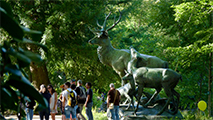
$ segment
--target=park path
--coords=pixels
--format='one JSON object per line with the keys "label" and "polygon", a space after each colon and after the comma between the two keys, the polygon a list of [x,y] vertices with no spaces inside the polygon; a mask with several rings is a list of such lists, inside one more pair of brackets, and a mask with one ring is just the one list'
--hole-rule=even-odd
{"label": "park path", "polygon": [[[12,119],[18,120],[17,117],[18,116],[12,115],[8,117],[5,118],[7,119],[14,118]],[[33,120],[40,120],[39,115],[33,115]],[[56,115],[56,120],[61,120],[61,115]],[[49,120],[52,120],[51,117],[52,116],[49,116]]]}

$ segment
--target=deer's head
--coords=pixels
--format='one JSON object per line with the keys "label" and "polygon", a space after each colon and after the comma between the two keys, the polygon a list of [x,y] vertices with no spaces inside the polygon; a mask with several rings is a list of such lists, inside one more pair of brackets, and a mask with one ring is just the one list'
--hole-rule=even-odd
{"label": "deer's head", "polygon": [[109,45],[110,43],[109,37],[108,35],[108,31],[112,29],[120,22],[121,18],[121,13],[119,9],[120,14],[119,18],[116,22],[115,20],[115,16],[114,19],[114,23],[111,27],[107,28],[106,27],[106,22],[111,13],[111,12],[106,16],[104,22],[102,26],[98,23],[98,22],[97,20],[97,24],[100,29],[96,29],[96,28],[93,29],[89,28],[91,32],[93,32],[94,35],[95,33],[95,37],[88,41],[90,44],[96,44],[100,46],[102,46]]}
{"label": "deer's head", "polygon": [[131,45],[130,50],[131,56],[131,60],[136,59],[140,58],[139,57],[139,54]]}
{"label": "deer's head", "polygon": [[145,57],[144,59],[144,57],[140,55],[140,53],[136,51],[133,47],[130,47],[130,51],[131,59],[128,63],[127,70],[129,73],[132,73],[132,68],[136,67],[137,68],[142,66],[146,66],[147,65],[147,61]]}

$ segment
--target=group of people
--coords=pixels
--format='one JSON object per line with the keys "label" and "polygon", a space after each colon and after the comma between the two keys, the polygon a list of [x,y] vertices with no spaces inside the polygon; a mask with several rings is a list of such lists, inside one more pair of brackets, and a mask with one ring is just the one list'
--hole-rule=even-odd
{"label": "group of people", "polygon": [[[52,118],[54,120],[55,120],[55,115],[57,112],[57,94],[55,90],[52,85],[48,85],[46,88],[46,86],[42,84],[40,87],[39,93],[48,101],[48,107],[47,109],[43,109],[40,111],[39,112],[40,119],[43,120],[43,118],[44,116],[46,120],[50,119],[49,118],[50,113]],[[33,109],[34,111],[34,106],[36,105],[35,100],[31,98],[28,99],[30,99],[30,103],[29,101],[26,102],[26,106],[25,113],[26,111],[27,120],[32,120],[33,118],[33,113],[34,115]]]}
{"label": "group of people", "polygon": [[[93,120],[92,108],[93,104],[93,99],[92,101],[93,96],[93,92],[91,88],[91,83],[87,82],[85,86],[86,90],[82,85],[82,80],[78,80],[77,83],[77,87],[76,85],[76,81],[72,78],[71,82],[67,82],[59,87],[63,90],[59,98],[60,102],[61,102],[62,120],[68,120],[72,117],[72,120],[82,120],[86,120],[86,119],[82,114],[83,107],[85,106],[86,114],[88,120]],[[42,120],[45,116],[45,120],[49,120],[49,116],[51,113],[51,116],[52,120],[55,120],[55,116],[57,112],[57,104],[58,100],[56,91],[55,90],[52,85],[48,85],[47,88],[43,83],[40,87],[40,93],[48,102],[48,108],[39,111],[40,120]],[[107,98],[107,105],[110,109],[111,115],[113,120],[119,120],[119,106],[120,96],[121,98],[119,91],[115,89],[115,87],[113,83],[111,83],[110,86],[110,90],[108,91]],[[31,101],[26,103],[26,110],[27,120],[32,120],[33,116],[33,110],[35,105],[35,101],[31,98],[29,98],[30,100]],[[113,102],[113,108],[110,107]]]}
{"label": "group of people", "polygon": [[[71,82],[67,82],[63,85],[60,87],[64,89],[64,90],[60,96],[59,98],[62,103],[62,119],[69,120],[71,115],[73,120],[76,120],[76,117],[78,120],[83,119],[81,120],[86,120],[84,116],[83,116],[81,112],[82,112],[84,106],[85,106],[87,118],[89,120],[93,120],[92,108],[93,104],[92,97],[93,99],[93,92],[91,88],[91,83],[89,82],[86,83],[87,92],[85,89],[82,85],[82,81],[80,80],[77,81],[77,88],[76,85],[74,78]],[[75,97],[77,101],[72,102],[75,100]],[[68,99],[71,98],[72,100]],[[73,104],[75,105],[72,105]]]}

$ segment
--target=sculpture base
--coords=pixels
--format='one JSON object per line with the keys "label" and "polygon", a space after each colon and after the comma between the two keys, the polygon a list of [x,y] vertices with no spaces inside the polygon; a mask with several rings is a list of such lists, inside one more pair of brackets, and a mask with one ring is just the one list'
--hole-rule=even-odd
{"label": "sculpture base", "polygon": [[148,108],[144,108],[140,106],[139,105],[138,112],[136,114],[138,115],[136,116],[133,114],[134,112],[133,108],[131,106],[129,110],[126,110],[127,105],[120,105],[120,113],[119,113],[121,117],[122,120],[143,120],[141,119],[147,120],[151,119],[158,120],[174,118],[177,119],[183,119],[183,117],[179,110],[175,115],[171,115],[168,111],[169,110],[165,110],[161,115],[155,115],[161,110],[162,106],[157,104],[157,105],[146,107]]}

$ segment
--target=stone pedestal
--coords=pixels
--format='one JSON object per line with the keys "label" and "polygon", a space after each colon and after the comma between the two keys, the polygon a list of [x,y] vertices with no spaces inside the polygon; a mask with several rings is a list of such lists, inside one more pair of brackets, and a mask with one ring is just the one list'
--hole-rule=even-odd
{"label": "stone pedestal", "polygon": [[120,107],[120,111],[121,119],[124,120],[151,120],[155,119],[153,120],[171,119],[171,118],[178,119],[183,119],[183,117],[179,111],[174,115],[172,115],[167,111],[169,110],[165,110],[161,115],[155,115],[161,110],[162,106],[160,105],[149,106],[148,108],[144,108],[140,106],[136,114],[137,114],[137,116],[133,115],[134,111],[133,108],[131,108],[128,110],[126,110],[127,105],[121,105]]}
{"label": "stone pedestal", "polygon": [[[165,110],[161,115],[155,115],[161,110],[162,106],[163,105],[155,104],[155,105],[147,107],[148,108],[144,108],[140,106],[139,107],[139,108],[136,114],[138,115],[136,116],[132,113],[134,113],[134,110],[131,106],[129,110],[126,110],[127,105],[120,105],[120,109],[119,113],[121,120],[155,120],[172,119],[183,119],[183,117],[179,110],[175,115],[170,114],[168,111],[169,110]],[[108,108],[107,112],[108,120],[111,120],[111,114]]]}

